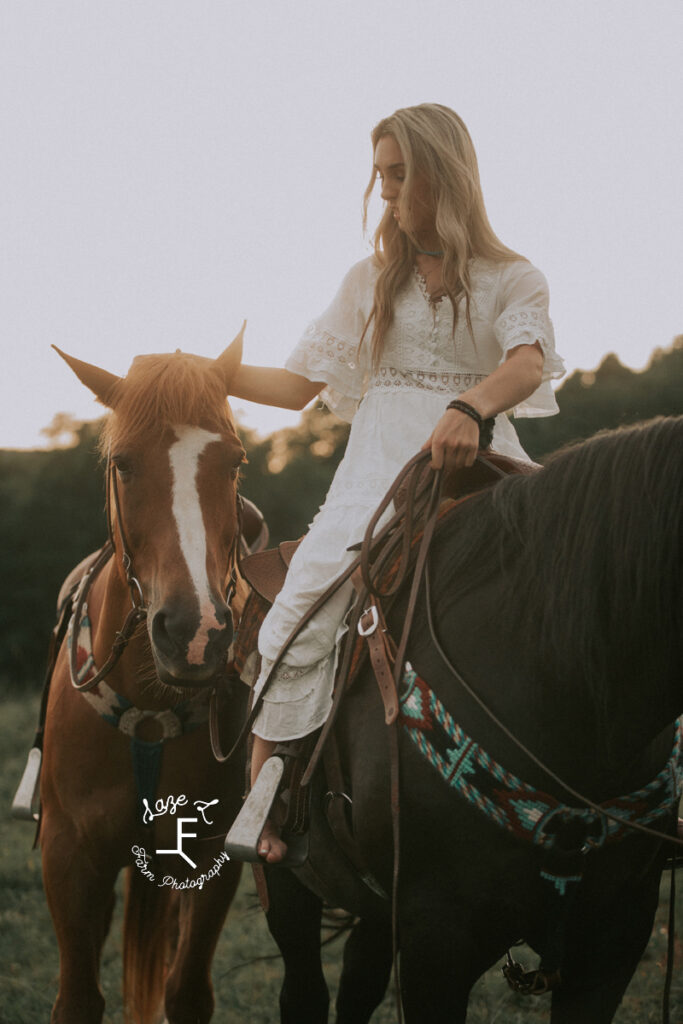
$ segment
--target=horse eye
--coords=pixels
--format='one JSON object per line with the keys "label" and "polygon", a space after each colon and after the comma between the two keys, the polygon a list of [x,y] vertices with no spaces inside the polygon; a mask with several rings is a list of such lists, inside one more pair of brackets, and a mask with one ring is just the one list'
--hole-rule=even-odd
{"label": "horse eye", "polygon": [[242,451],[237,461],[232,460],[229,469],[230,477],[233,481],[236,480],[239,474],[241,465],[247,462],[246,453]]}
{"label": "horse eye", "polygon": [[123,480],[127,479],[132,473],[132,461],[124,455],[114,455],[112,458],[112,462],[115,467],[120,478]]}

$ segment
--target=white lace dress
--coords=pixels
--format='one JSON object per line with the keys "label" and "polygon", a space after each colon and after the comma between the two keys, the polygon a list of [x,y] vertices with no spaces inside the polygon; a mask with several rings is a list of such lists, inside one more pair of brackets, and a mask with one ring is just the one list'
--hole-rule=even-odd
{"label": "white lace dress", "polygon": [[[447,298],[433,304],[417,272],[399,295],[378,371],[372,372],[369,336],[359,351],[359,341],[372,307],[377,268],[372,256],[351,267],[330,307],[310,325],[285,365],[291,371],[326,385],[320,396],[333,412],[352,423],[348,445],[325,500],[294,557],[283,589],[264,622],[258,640],[263,667],[255,688],[260,690],[274,658],[298,621],[324,589],[355,557],[346,549],[361,540],[369,519],[401,467],[422,447],[450,401],[492,373],[515,345],[541,343],[545,359],[543,381],[537,391],[513,411],[518,416],[549,416],[559,411],[549,381],[564,374],[563,361],[555,354],[553,329],[548,313],[548,290],[544,276],[527,261],[496,263],[475,257],[471,267],[472,296],[470,310],[474,341],[468,329],[463,301],[454,337],[452,305]],[[329,710],[337,649],[353,587],[348,582],[314,619],[287,652],[267,692],[253,731],[266,739],[281,740],[304,736],[323,723]],[[528,459],[506,414],[496,417],[492,448],[520,459]]]}

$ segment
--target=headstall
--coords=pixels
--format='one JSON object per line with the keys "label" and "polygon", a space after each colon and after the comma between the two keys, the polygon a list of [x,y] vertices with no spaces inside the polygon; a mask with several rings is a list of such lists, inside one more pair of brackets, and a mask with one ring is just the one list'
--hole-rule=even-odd
{"label": "headstall", "polygon": [[[108,540],[81,580],[73,597],[73,612],[69,629],[70,637],[67,641],[71,682],[75,689],[81,692],[90,691],[111,672],[139,625],[147,619],[148,606],[145,601],[141,584],[135,572],[132,553],[124,525],[119,496],[116,469],[110,456],[107,461],[106,478],[106,511]],[[121,545],[121,561],[125,574],[131,600],[131,607],[120,630],[116,634],[110,654],[102,667],[84,678],[78,655],[78,638],[81,621],[87,613],[86,601],[92,584],[99,573],[116,551],[116,546],[112,513],[112,503]],[[243,499],[238,492],[236,498],[237,526],[229,554],[230,573],[226,591],[226,604],[230,604],[234,594],[237,581],[237,568],[241,547],[243,508]]]}

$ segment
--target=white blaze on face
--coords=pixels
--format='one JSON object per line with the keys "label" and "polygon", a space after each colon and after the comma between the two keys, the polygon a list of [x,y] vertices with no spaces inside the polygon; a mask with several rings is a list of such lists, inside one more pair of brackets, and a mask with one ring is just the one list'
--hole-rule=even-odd
{"label": "white blaze on face", "polygon": [[209,639],[209,629],[221,629],[211,597],[206,565],[206,534],[197,486],[197,477],[199,458],[207,445],[220,440],[220,435],[194,426],[173,427],[178,440],[169,447],[169,457],[172,474],[172,509],[179,535],[181,552],[184,558],[198,599],[200,619],[198,630],[189,645],[187,659],[189,664],[201,664],[204,659],[204,651]]}

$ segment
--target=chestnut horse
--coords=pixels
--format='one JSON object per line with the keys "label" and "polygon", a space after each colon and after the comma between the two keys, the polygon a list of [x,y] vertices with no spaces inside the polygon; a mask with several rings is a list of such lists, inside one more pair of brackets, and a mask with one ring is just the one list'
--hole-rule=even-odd
{"label": "chestnut horse", "polygon": [[[208,740],[207,695],[224,672],[234,624],[225,595],[239,537],[238,471],[244,455],[226,398],[241,357],[241,334],[216,361],[182,353],[137,357],[125,379],[60,353],[82,381],[108,409],[101,445],[107,460],[109,528],[113,551],[83,582],[70,633],[58,652],[49,692],[42,764],[40,837],[45,891],[60,949],[59,990],[51,1017],[53,1024],[95,1024],[103,1019],[104,1001],[98,979],[101,950],[110,925],[116,877],[123,868],[129,868],[124,928],[124,1000],[128,1020],[149,1024],[165,1013],[167,1024],[207,1023],[215,1005],[209,971],[218,936],[239,880],[240,866],[222,855],[222,837],[240,804],[244,768],[217,764]],[[244,688],[231,692],[222,712],[228,733],[245,717]],[[110,664],[106,677],[91,683]]]}
{"label": "chestnut horse", "polygon": [[[347,948],[337,1011],[340,1024],[367,1023],[383,995],[391,964],[391,893],[396,886],[401,1001],[407,1024],[464,1024],[473,983],[521,938],[541,956],[541,982],[552,987],[551,1024],[609,1024],[648,943],[658,902],[660,875],[675,831],[682,772],[683,702],[683,416],[608,432],[557,454],[536,474],[509,477],[453,508],[434,535],[401,670],[395,740],[400,781],[400,834],[397,884],[394,877],[390,734],[372,666],[366,666],[341,703],[335,728],[341,761],[337,785],[313,778],[309,860],[290,875],[283,866],[267,867],[271,900],[269,924],[286,960],[281,1019],[289,1024],[325,1024],[328,993],[319,966],[320,896],[364,919]],[[326,816],[333,798],[342,796],[363,874],[354,876]],[[399,639],[409,600],[409,579],[387,617],[389,631]],[[282,907],[298,900],[296,920]]]}

